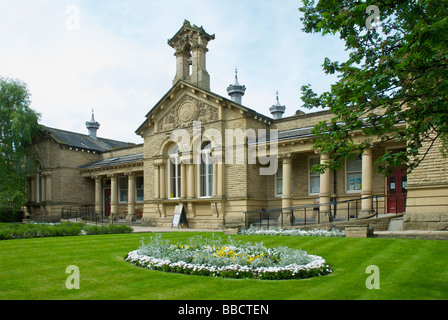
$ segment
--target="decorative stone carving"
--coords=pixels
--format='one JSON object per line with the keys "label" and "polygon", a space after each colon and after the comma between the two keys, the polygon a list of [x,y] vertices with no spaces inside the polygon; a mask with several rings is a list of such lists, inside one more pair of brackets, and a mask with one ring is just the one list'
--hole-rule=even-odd
{"label": "decorative stone carving", "polygon": [[189,122],[195,114],[196,112],[196,107],[190,102],[188,101],[183,104],[180,107],[178,112],[180,121],[183,122]]}
{"label": "decorative stone carving", "polygon": [[192,126],[194,120],[195,121],[208,122],[218,120],[218,109],[209,105],[207,105],[203,102],[190,96],[186,96],[177,103],[162,117],[159,127],[159,131],[173,130],[177,128],[183,128]]}

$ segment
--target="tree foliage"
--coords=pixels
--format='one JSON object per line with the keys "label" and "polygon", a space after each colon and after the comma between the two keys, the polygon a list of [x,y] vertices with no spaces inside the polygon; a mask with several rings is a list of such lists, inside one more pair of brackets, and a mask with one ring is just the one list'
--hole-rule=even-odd
{"label": "tree foliage", "polygon": [[[320,171],[327,167],[339,168],[345,158],[372,146],[375,137],[382,142],[392,141],[406,142],[407,146],[406,151],[396,153],[386,152],[376,163],[379,171],[386,173],[390,168],[407,164],[409,172],[416,168],[438,141],[442,141],[440,151],[447,152],[448,130],[448,0],[370,0],[366,1],[332,0],[303,0],[303,6],[299,9],[304,15],[302,19],[304,32],[337,35],[344,41],[349,54],[347,62],[336,62],[326,58],[323,64],[323,69],[326,74],[338,74],[338,80],[328,92],[318,95],[313,91],[310,84],[302,86],[302,99],[306,108],[324,107],[332,111],[334,118],[327,122],[320,122],[313,131],[319,138],[314,146],[332,157],[329,163],[319,166]],[[368,28],[366,22],[371,22],[376,12],[365,9],[372,5],[377,7],[379,15],[379,25],[373,28]],[[352,132],[362,132],[367,138],[363,143],[356,142],[352,136]]]}
{"label": "tree foliage", "polygon": [[14,80],[0,77],[0,205],[11,204],[23,204],[26,199],[26,187],[27,175],[31,173],[33,166],[27,152],[26,146],[32,142],[32,138],[38,132],[38,122],[39,116],[35,111],[30,108],[30,94],[25,83],[18,80]]}

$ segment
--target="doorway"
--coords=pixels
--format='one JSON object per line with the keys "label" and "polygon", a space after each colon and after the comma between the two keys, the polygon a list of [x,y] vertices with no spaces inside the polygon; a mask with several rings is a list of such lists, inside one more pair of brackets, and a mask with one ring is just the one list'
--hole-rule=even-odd
{"label": "doorway", "polygon": [[406,168],[399,168],[401,169],[396,169],[388,176],[387,181],[387,213],[404,213],[406,208],[406,204],[407,192],[406,188],[407,184],[407,172]]}
{"label": "doorway", "polygon": [[104,213],[106,217],[109,217],[111,212],[111,189],[104,189]]}

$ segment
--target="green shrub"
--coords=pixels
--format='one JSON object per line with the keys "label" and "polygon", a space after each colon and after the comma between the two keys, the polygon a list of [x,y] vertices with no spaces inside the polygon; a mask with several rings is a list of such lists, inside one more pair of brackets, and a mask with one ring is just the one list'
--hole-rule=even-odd
{"label": "green shrub", "polygon": [[83,223],[79,223],[63,222],[64,223],[48,224],[41,223],[37,224],[33,223],[28,224],[14,223],[0,224],[0,240],[19,239],[27,238],[46,237],[79,236],[84,229],[85,234],[89,235],[100,234],[110,234],[129,233],[133,231],[131,227],[124,225],[117,225],[101,226],[91,225],[87,226]]}
{"label": "green shrub", "polygon": [[115,225],[113,224],[106,227],[106,232],[104,232],[108,234],[112,234],[129,233],[133,231],[133,229],[132,228],[126,225]]}
{"label": "green shrub", "polygon": [[89,225],[91,226],[85,226],[83,230],[88,235],[102,234],[103,233],[103,229],[101,226],[93,225]]}

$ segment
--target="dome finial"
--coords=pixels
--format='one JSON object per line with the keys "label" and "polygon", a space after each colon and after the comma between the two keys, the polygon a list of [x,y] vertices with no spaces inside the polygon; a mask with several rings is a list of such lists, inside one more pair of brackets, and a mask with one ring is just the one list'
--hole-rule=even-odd
{"label": "dome finial", "polygon": [[89,136],[94,139],[96,140],[97,138],[97,130],[99,129],[100,125],[99,123],[95,121],[94,114],[94,110],[92,107],[92,111],[91,120],[86,122],[86,127],[88,130]]}
{"label": "dome finial", "polygon": [[285,106],[280,104],[279,99],[279,92],[277,89],[276,94],[276,101],[277,103],[270,108],[271,114],[272,114],[274,119],[281,119],[286,108]]}
{"label": "dome finial", "polygon": [[229,85],[227,89],[228,94],[231,96],[231,100],[239,104],[242,104],[242,96],[244,96],[246,88],[244,85],[240,85],[238,81],[238,70],[236,67],[235,72],[235,77],[234,84]]}

